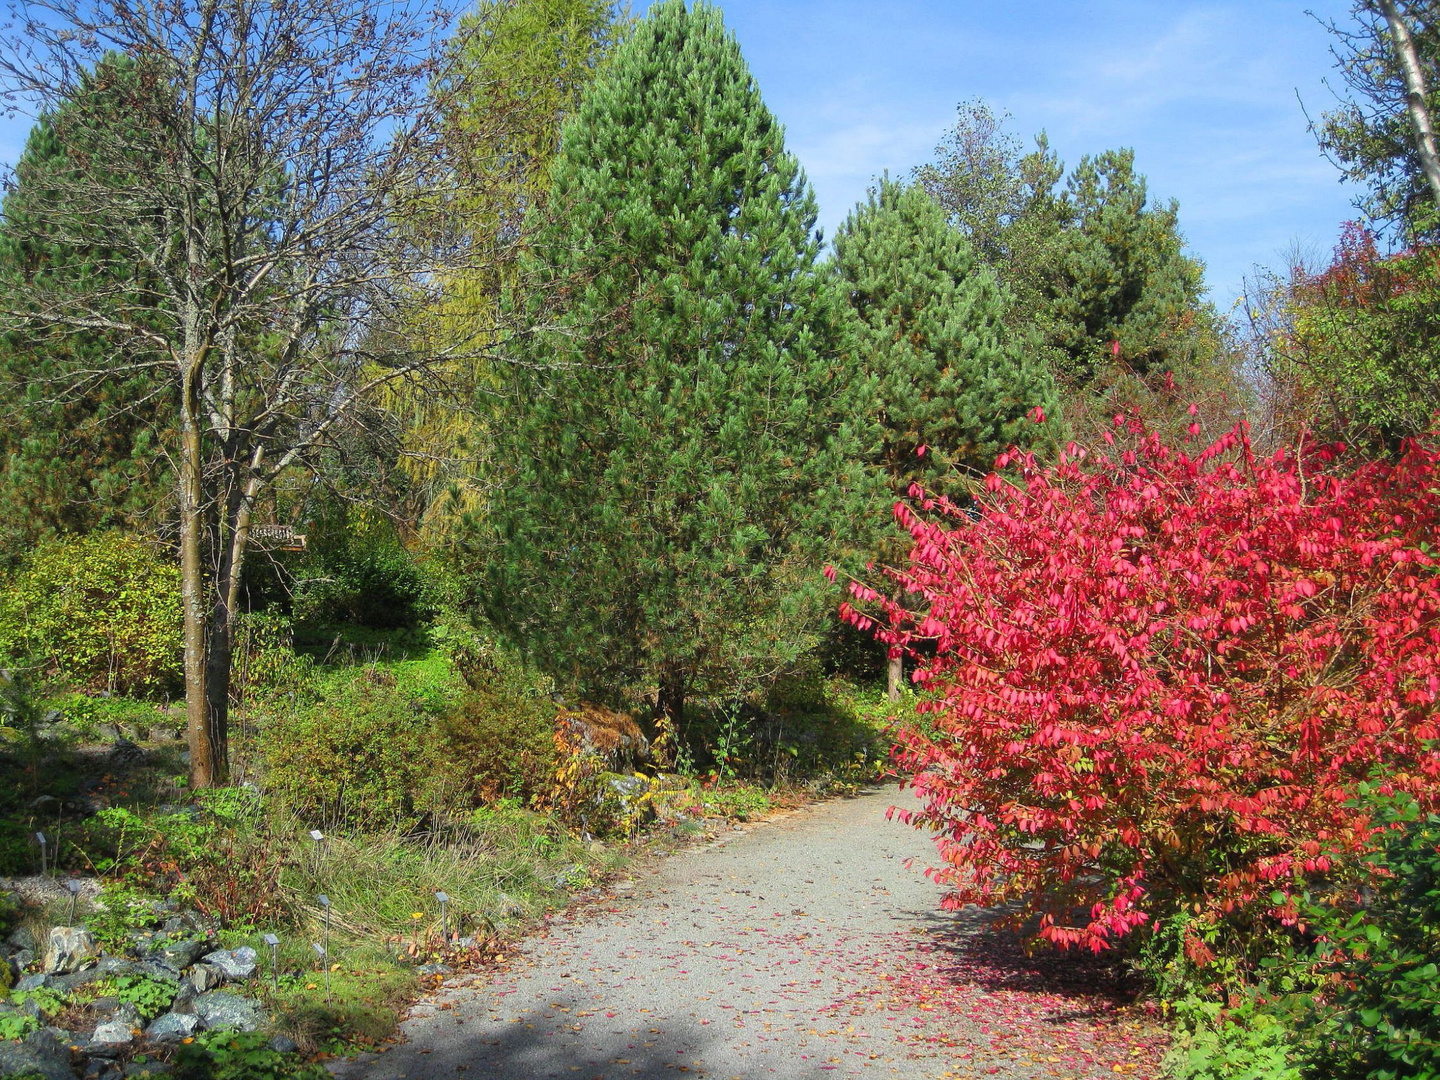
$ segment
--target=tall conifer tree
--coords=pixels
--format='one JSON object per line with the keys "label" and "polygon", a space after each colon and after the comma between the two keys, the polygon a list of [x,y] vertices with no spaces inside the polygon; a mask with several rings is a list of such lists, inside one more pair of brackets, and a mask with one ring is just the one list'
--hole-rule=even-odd
{"label": "tall conifer tree", "polygon": [[[1004,324],[1007,300],[992,271],[977,259],[967,238],[949,224],[945,210],[919,185],[906,186],[886,178],[849,216],[835,238],[835,262],[854,313],[859,357],[876,378],[875,414],[881,431],[879,459],[888,482],[887,499],[904,498],[913,482],[932,492],[953,494],[963,475],[989,472],[999,451],[1027,439],[1036,429],[1026,418],[1033,407],[1055,410],[1055,388],[1043,366],[1027,364]],[[898,696],[901,659],[897,652],[888,659],[891,700]],[[893,541],[877,552],[884,561],[902,556]]]}
{"label": "tall conifer tree", "polygon": [[877,376],[877,416],[882,431],[881,460],[895,495],[904,495],[913,481],[937,492],[953,481],[955,470],[988,473],[997,454],[1027,437],[1033,429],[1025,417],[1036,405],[1053,412],[1056,391],[1045,369],[1026,363],[1005,325],[1006,299],[993,272],[975,257],[968,239],[949,225],[945,211],[919,185],[903,185],[887,178],[850,214],[835,238],[835,261],[854,312],[860,359]]}
{"label": "tall conifer tree", "polygon": [[819,573],[822,564],[868,541],[874,485],[863,464],[871,448],[870,384],[849,352],[843,296],[818,259],[814,198],[717,8],[662,0],[620,48],[563,131],[546,223],[536,232],[527,275],[559,299],[550,321],[515,345],[507,415],[495,423],[504,492],[491,523],[498,543],[483,600],[490,616],[565,681],[586,692],[618,696],[626,688],[656,690],[658,711],[675,720],[688,694],[752,687],[793,659],[827,621],[834,601]]}
{"label": "tall conifer tree", "polygon": [[[98,527],[145,524],[155,531],[170,525],[172,477],[153,436],[168,405],[163,381],[155,375],[156,351],[138,338],[89,328],[51,328],[0,334],[0,563],[17,557],[41,537],[55,533],[83,533]],[[15,184],[0,205],[0,296],[23,284],[42,279],[57,289],[114,294],[116,306],[144,307],[135,266],[119,272],[99,230],[93,248],[50,243],[52,233],[62,234],[91,209],[58,195],[75,175],[117,169],[112,148],[128,138],[147,85],[131,60],[112,55],[85,77],[82,94],[41,117],[30,133],[16,168]]]}

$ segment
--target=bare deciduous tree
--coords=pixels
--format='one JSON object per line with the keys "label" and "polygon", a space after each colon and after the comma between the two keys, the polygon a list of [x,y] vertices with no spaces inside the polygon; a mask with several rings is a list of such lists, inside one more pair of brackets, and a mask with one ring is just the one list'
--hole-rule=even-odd
{"label": "bare deciduous tree", "polygon": [[105,364],[65,372],[67,394],[146,368],[160,376],[173,398],[168,452],[178,478],[178,529],[184,600],[184,667],[192,783],[203,788],[226,780],[232,622],[257,496],[289,468],[313,467],[380,388],[421,378],[480,335],[438,323],[453,316],[439,296],[472,259],[466,232],[451,227],[447,208],[458,203],[444,125],[445,94],[463,92],[459,81],[438,71],[436,42],[447,17],[403,0],[26,0],[10,5],[10,21],[0,33],[0,90],[52,118],[89,86],[106,57],[121,57],[136,73],[120,89],[129,121],[88,145],[80,124],[55,124],[58,139],[75,138],[73,161],[95,155],[94,165],[56,174],[49,213],[30,211],[24,227],[43,230],[45,244],[108,262],[82,289],[39,273],[17,282],[0,301],[10,329],[104,335],[118,344]]}

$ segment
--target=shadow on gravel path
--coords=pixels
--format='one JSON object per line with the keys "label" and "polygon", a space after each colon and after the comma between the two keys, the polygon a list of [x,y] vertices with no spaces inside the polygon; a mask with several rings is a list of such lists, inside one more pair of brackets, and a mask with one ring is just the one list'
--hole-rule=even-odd
{"label": "shadow on gravel path", "polygon": [[984,913],[940,913],[940,890],[919,872],[931,850],[924,836],[884,816],[899,795],[889,788],[793,813],[715,844],[660,860],[627,892],[555,920],[502,971],[445,987],[403,1027],[408,1043],[332,1067],[343,1080],[433,1080],[462,1077],[502,1080],[671,1080],[680,1075],[751,1078],[891,1077],[912,1080],[989,1076],[1039,1078],[1156,1077],[1163,1041],[1155,1030],[1117,1000],[1114,980],[1102,966],[1073,955],[1027,957],[1013,937],[989,930]]}

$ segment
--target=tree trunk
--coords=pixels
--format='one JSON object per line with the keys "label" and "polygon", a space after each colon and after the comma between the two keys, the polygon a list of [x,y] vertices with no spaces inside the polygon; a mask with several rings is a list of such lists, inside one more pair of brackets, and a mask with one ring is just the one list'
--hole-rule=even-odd
{"label": "tree trunk", "polygon": [[1394,0],[1376,0],[1389,27],[1396,54],[1403,72],[1407,89],[1406,104],[1416,135],[1415,142],[1417,155],[1436,202],[1440,206],[1440,154],[1437,150],[1436,138],[1427,101],[1427,92],[1414,41]]}
{"label": "tree trunk", "polygon": [[897,652],[889,655],[887,667],[887,695],[890,703],[898,703],[901,698],[901,687],[903,679],[903,655]]}
{"label": "tree trunk", "polygon": [[662,673],[657,696],[657,712],[659,717],[669,722],[673,730],[678,734],[682,720],[686,693],[686,681],[683,674],[676,669],[668,668]]}
{"label": "tree trunk", "polygon": [[218,762],[212,732],[206,661],[207,643],[204,567],[202,557],[202,536],[204,529],[204,506],[202,482],[202,446],[198,421],[200,401],[196,378],[197,366],[191,366],[182,379],[180,410],[180,443],[179,494],[183,621],[184,663],[188,746],[190,753],[190,782],[193,789],[209,788],[224,780],[224,762]]}

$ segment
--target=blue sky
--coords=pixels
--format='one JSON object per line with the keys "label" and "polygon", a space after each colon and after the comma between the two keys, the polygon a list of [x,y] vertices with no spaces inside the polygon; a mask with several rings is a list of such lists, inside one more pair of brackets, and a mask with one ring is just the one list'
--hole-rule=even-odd
{"label": "blue sky", "polygon": [[[1026,140],[1043,127],[1066,163],[1107,148],[1132,146],[1154,196],[1179,199],[1182,227],[1192,253],[1205,262],[1213,299],[1226,309],[1255,265],[1281,266],[1293,247],[1325,258],[1343,221],[1355,216],[1351,198],[1308,134],[1297,92],[1315,117],[1334,100],[1321,81],[1332,72],[1328,34],[1305,13],[1304,0],[1174,0],[1082,2],[987,0],[719,0],[767,98],[816,189],[825,233],[830,236],[875,177],[887,170],[898,177],[928,158],[963,100],[979,97],[1012,116],[1011,129]],[[14,164],[28,129],[28,120],[0,120],[0,161]],[[1311,0],[1310,8],[1323,17],[1345,18],[1348,0]]]}
{"label": "blue sky", "polygon": [[[1179,199],[1181,225],[1192,253],[1204,261],[1214,301],[1227,308],[1255,264],[1281,266],[1294,246],[1326,258],[1344,220],[1355,217],[1352,195],[1314,145],[1296,91],[1316,118],[1335,100],[1321,81],[1332,73],[1328,34],[1306,14],[1305,0],[1048,2],[1040,0],[718,0],[770,104],[816,189],[825,234],[829,236],[884,169],[897,176],[928,159],[962,100],[979,97],[1012,116],[1011,129],[1026,140],[1043,127],[1066,164],[1108,148],[1132,146],[1154,197]],[[1344,20],[1350,7],[1344,0],[1310,0],[1316,15]]]}

